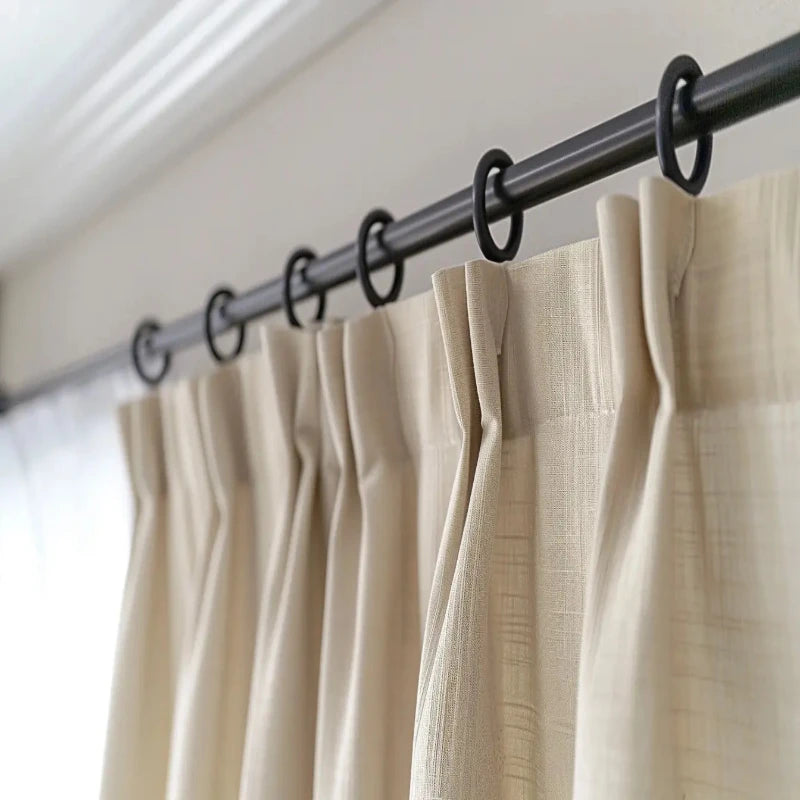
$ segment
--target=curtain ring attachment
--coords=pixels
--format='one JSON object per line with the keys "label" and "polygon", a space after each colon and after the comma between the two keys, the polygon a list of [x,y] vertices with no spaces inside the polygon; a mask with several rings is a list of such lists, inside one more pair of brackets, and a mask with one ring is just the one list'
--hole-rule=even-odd
{"label": "curtain ring attachment", "polygon": [[131,357],[134,368],[140,379],[148,385],[154,387],[158,385],[168,372],[171,362],[171,353],[166,350],[162,353],[161,365],[155,373],[150,374],[146,371],[142,357],[142,350],[149,351],[145,355],[154,356],[150,344],[150,337],[161,329],[161,325],[153,318],[147,318],[137,326],[131,344]]}
{"label": "curtain ring attachment", "polygon": [[[378,208],[367,213],[360,226],[357,241],[357,277],[367,299],[373,307],[378,307],[396,300],[400,293],[402,286],[404,271],[404,259],[394,256],[385,245],[383,238],[383,230],[387,224],[394,221],[393,217],[386,209]],[[366,257],[367,241],[371,229],[378,224],[382,225],[376,234],[379,246],[389,255],[395,268],[393,282],[387,294],[382,296],[375,289],[371,281]]]}
{"label": "curtain ring attachment", "polygon": [[[317,259],[317,254],[309,248],[299,247],[289,256],[284,271],[282,292],[283,306],[289,322],[292,327],[299,328],[303,327],[296,315],[294,309],[294,302],[291,295],[291,283],[295,268],[299,261],[305,261],[300,272],[303,281],[309,288],[313,289],[306,276],[306,269],[309,263]],[[323,321],[326,304],[326,293],[324,289],[320,289],[315,291],[318,297],[318,304],[316,313],[313,320],[319,322]]]}
{"label": "curtain ring attachment", "polygon": [[226,319],[226,306],[235,296],[233,290],[227,287],[220,287],[212,293],[206,304],[204,314],[204,337],[209,350],[214,360],[221,364],[232,360],[240,354],[244,345],[246,329],[246,322],[241,322],[236,325],[238,332],[237,342],[232,351],[226,354],[219,350],[215,342],[212,327],[213,312],[217,308],[222,320]]}
{"label": "curtain ring attachment", "polygon": [[[486,259],[495,262],[509,261],[515,257],[520,245],[523,229],[523,213],[520,208],[511,214],[511,225],[506,245],[501,248],[495,242],[489,229],[486,211],[485,198],[488,176],[493,167],[504,170],[513,164],[511,157],[503,149],[493,148],[486,152],[479,161],[475,170],[472,188],[472,212],[473,226],[480,249]],[[505,204],[513,206],[512,201],[502,187],[502,171],[495,179],[494,188],[496,196]]]}
{"label": "curtain ring attachment", "polygon": [[703,75],[702,71],[696,60],[688,55],[679,55],[667,65],[660,82],[656,101],[655,122],[656,148],[661,169],[664,176],[692,195],[698,195],[707,180],[711,164],[713,137],[709,132],[697,137],[697,148],[693,168],[689,177],[684,176],[677,159],[674,141],[674,122],[672,113],[675,91],[679,81],[684,79],[686,86],[679,96],[681,112],[687,118],[696,117],[696,112],[691,103],[691,90],[696,80]]}

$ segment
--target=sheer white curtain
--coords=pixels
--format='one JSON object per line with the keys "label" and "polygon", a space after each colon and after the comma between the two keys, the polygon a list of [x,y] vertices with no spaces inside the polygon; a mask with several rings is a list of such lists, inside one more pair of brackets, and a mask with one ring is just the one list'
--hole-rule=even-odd
{"label": "sheer white curtain", "polygon": [[117,404],[140,390],[126,372],[34,402],[0,418],[0,797],[21,800],[48,798],[93,798],[98,794],[119,609],[130,543],[133,507],[116,415]]}

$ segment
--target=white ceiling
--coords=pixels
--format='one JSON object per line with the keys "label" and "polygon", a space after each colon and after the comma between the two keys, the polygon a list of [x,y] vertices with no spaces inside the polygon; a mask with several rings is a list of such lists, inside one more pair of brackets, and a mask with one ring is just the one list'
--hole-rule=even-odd
{"label": "white ceiling", "polygon": [[66,233],[123,191],[231,116],[264,89],[384,0],[0,0],[0,269],[25,258]]}

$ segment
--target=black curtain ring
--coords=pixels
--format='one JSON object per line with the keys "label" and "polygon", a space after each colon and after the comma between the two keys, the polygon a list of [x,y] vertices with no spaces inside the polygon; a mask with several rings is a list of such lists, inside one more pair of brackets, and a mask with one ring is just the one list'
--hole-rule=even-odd
{"label": "black curtain ring", "polygon": [[[520,246],[523,229],[523,213],[521,209],[511,213],[511,225],[506,245],[501,249],[494,241],[488,225],[485,202],[485,197],[488,175],[493,168],[505,169],[513,164],[511,157],[501,149],[495,148],[486,152],[478,162],[474,175],[472,190],[472,210],[473,226],[481,251],[486,259],[496,262],[513,260]],[[508,205],[514,205],[502,187],[502,181],[495,179],[495,193],[500,200]]]}
{"label": "black curtain ring", "polygon": [[221,287],[214,291],[207,301],[204,314],[204,334],[206,343],[211,354],[215,361],[222,363],[228,362],[240,354],[244,346],[246,327],[246,322],[241,322],[236,325],[238,336],[234,349],[228,354],[221,352],[216,346],[212,329],[212,317],[215,308],[219,305],[219,313],[224,319],[225,315],[225,308],[228,302],[236,296],[229,287]]}
{"label": "black curtain ring", "polygon": [[[145,370],[142,358],[142,349],[150,350],[149,341],[151,336],[162,328],[155,319],[149,318],[142,321],[135,330],[131,345],[131,356],[133,365],[138,376],[148,385],[155,386],[159,384],[168,371],[171,363],[171,353],[167,351],[162,352],[161,365],[156,373],[150,374]],[[148,355],[152,357],[153,353],[149,351]]]}
{"label": "black curtain ring", "polygon": [[[290,255],[285,266],[283,284],[283,303],[290,325],[297,328],[303,327],[294,311],[293,300],[291,296],[291,283],[296,264],[300,261],[306,262],[301,269],[301,276],[304,282],[310,289],[314,289],[306,278],[306,268],[310,262],[316,260],[317,254],[309,248],[300,247]],[[316,290],[318,298],[318,305],[314,320],[318,322],[323,320],[326,304],[326,293],[324,289]]]}
{"label": "black curtain ring", "polygon": [[695,115],[690,96],[694,83],[703,73],[697,62],[690,55],[680,55],[673,59],[666,68],[660,82],[656,103],[655,123],[656,133],[656,148],[663,175],[692,195],[698,195],[706,181],[710,170],[713,139],[712,134],[706,133],[698,137],[694,165],[690,176],[686,178],[681,171],[677,158],[674,141],[674,124],[672,110],[675,92],[678,82],[684,80],[687,88],[681,93],[681,113],[689,119]]}
{"label": "black curtain ring", "polygon": [[[393,216],[384,209],[378,208],[369,212],[363,220],[359,229],[357,241],[357,276],[365,295],[373,307],[378,307],[396,300],[401,291],[404,272],[404,260],[393,255],[386,246],[383,239],[383,229],[385,225],[394,221]],[[387,294],[382,296],[376,291],[371,281],[366,256],[367,242],[370,231],[377,224],[381,224],[381,229],[376,233],[378,244],[389,255],[395,268],[393,282]]]}

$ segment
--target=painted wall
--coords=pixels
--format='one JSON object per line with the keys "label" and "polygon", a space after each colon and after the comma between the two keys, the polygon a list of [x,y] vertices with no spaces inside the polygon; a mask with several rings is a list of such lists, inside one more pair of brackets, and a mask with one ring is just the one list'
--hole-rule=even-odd
{"label": "painted wall", "polygon": [[[241,290],[278,274],[290,249],[305,243],[323,252],[351,240],[365,211],[382,204],[400,216],[468,184],[477,158],[488,146],[502,146],[519,159],[654,96],[663,67],[678,52],[692,53],[707,71],[800,29],[800,8],[791,0],[740,3],[705,0],[619,2],[504,0],[396,0],[154,180],[139,188],[58,247],[3,276],[0,291],[0,379],[11,388],[91,352],[127,339],[145,313],[167,320],[201,306],[212,286],[224,281]],[[800,102],[717,135],[708,193],[748,175],[800,164]],[[595,234],[594,204],[608,192],[635,192],[639,176],[658,172],[653,162],[527,212],[520,257]],[[471,236],[408,261],[403,297],[428,289],[431,271],[478,255]],[[348,316],[365,312],[367,304],[353,284],[331,294],[329,315]]]}

